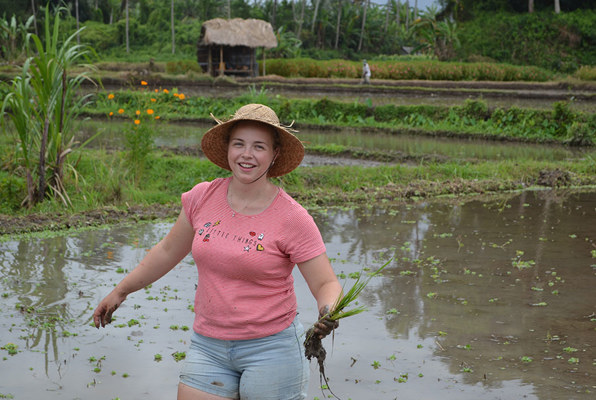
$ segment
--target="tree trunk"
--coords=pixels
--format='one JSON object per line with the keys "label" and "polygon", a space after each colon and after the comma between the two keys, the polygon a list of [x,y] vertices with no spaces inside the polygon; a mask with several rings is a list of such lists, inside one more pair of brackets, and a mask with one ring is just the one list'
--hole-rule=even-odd
{"label": "tree trunk", "polygon": [[172,48],[172,54],[175,54],[175,27],[174,20],[174,0],[171,0],[171,28]]}
{"label": "tree trunk", "polygon": [[315,8],[313,14],[312,26],[311,29],[313,34],[314,34],[317,16],[318,15],[318,11],[321,0],[315,0]]}
{"label": "tree trunk", "polygon": [[299,40],[300,39],[302,28],[303,23],[304,19],[305,3],[306,0],[299,0],[301,5],[301,10],[297,19],[296,17],[297,13],[295,9],[295,2],[292,3],[293,12],[294,18],[295,23],[296,21],[296,36]]}
{"label": "tree trunk", "polygon": [[357,51],[360,52],[362,51],[362,47],[363,39],[365,31],[365,27],[366,21],[367,11],[369,3],[370,0],[365,0],[364,3],[364,7],[362,20],[361,33]]}
{"label": "tree trunk", "polygon": [[78,33],[80,27],[79,12],[79,1],[77,0],[75,0],[75,13],[76,19],[77,37],[77,44],[81,45],[80,44],[80,36],[79,31]]}
{"label": "tree trunk", "polygon": [[528,11],[529,13],[533,13],[534,11],[534,0],[528,0]]}
{"label": "tree trunk", "polygon": [[128,0],[125,0],[125,11],[126,25],[125,29],[126,43],[126,53],[128,54],[130,50],[129,49],[129,9]]}
{"label": "tree trunk", "polygon": [[386,35],[387,32],[389,20],[390,6],[391,3],[390,0],[388,0],[387,3],[385,10],[386,13],[384,25],[383,31]]}
{"label": "tree trunk", "polygon": [[418,0],[415,0],[414,14],[413,16],[415,21],[417,19],[418,15]]}
{"label": "tree trunk", "polygon": [[399,26],[401,22],[400,15],[401,4],[400,0],[397,0],[396,5],[396,24]]}
{"label": "tree trunk", "polygon": [[405,4],[406,12],[406,18],[405,23],[406,29],[409,29],[410,17],[410,9],[409,0],[406,0]]}
{"label": "tree trunk", "polygon": [[227,0],[227,19],[231,19],[231,0]]}
{"label": "tree trunk", "polygon": [[37,26],[36,12],[35,7],[35,0],[31,0],[32,12],[32,14],[34,18],[34,28],[36,36],[40,37],[39,36]]}
{"label": "tree trunk", "polygon": [[561,12],[560,5],[560,0],[555,0],[554,3],[554,5],[555,13],[558,14]]}
{"label": "tree trunk", "polygon": [[271,24],[274,31],[275,32],[277,31],[276,26],[276,22],[275,24],[276,19],[276,15],[277,5],[278,0],[274,0],[273,3],[271,20]]}
{"label": "tree trunk", "polygon": [[336,51],[338,48],[339,39],[340,33],[341,20],[342,6],[342,0],[338,0],[337,20],[336,29],[335,45],[334,47]]}

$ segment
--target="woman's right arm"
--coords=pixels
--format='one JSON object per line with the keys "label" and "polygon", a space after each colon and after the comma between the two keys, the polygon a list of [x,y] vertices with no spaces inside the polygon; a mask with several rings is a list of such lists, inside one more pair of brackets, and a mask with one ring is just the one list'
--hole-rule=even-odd
{"label": "woman's right arm", "polygon": [[166,237],[151,249],[145,257],[100,303],[93,314],[94,323],[97,328],[104,327],[111,322],[112,314],[126,298],[130,294],[149,285],[163,276],[177,265],[191,250],[194,235],[194,231],[183,209],[182,209],[176,222]]}

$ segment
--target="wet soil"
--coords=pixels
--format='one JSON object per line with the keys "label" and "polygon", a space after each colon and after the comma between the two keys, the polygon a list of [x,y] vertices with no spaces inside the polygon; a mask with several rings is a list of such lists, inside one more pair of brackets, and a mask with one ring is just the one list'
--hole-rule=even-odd
{"label": "wet soil", "polygon": [[[464,196],[490,194],[517,190],[534,186],[557,188],[573,186],[582,186],[582,182],[577,182],[567,170],[542,170],[534,180],[526,182],[519,182],[495,180],[485,180],[481,181],[457,179],[440,182],[432,181],[414,181],[405,185],[391,184],[380,187],[367,187],[363,185],[360,189],[352,192],[331,192],[327,190],[315,190],[305,193],[288,193],[308,208],[315,208],[335,206],[345,206],[374,203],[379,204],[388,201],[417,201],[428,198],[450,196]],[[180,212],[180,204],[151,204],[147,205],[135,205],[121,208],[109,207],[75,213],[62,212],[53,214],[32,214],[19,216],[0,214],[0,236],[46,231],[57,231],[148,221],[170,219],[175,218]],[[362,161],[350,159],[341,160],[334,157],[318,157],[310,157],[306,162],[312,165],[334,165],[340,162],[344,165],[351,162],[362,166]]]}
{"label": "wet soil", "polygon": [[142,79],[147,80],[150,86],[158,87],[175,85],[186,93],[191,93],[199,88],[217,87],[222,88],[245,88],[258,84],[264,85],[288,92],[293,91],[305,94],[312,94],[323,93],[327,96],[344,93],[353,93],[357,87],[359,94],[381,95],[394,94],[422,94],[430,96],[438,95],[454,97],[469,96],[477,92],[489,97],[506,97],[536,99],[543,99],[548,98],[555,101],[572,99],[586,101],[596,101],[596,84],[591,82],[506,82],[484,81],[441,81],[419,80],[391,80],[373,79],[369,85],[361,85],[359,79],[330,78],[286,78],[274,75],[252,78],[217,78],[213,80],[171,79],[144,70],[132,73],[120,78],[103,78],[102,83],[107,90],[136,84]]}

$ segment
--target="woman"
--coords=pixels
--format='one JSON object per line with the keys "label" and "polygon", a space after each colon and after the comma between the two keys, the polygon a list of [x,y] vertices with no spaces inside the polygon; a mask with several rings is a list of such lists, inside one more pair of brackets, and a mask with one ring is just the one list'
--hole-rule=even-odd
{"label": "woman", "polygon": [[[231,177],[201,183],[182,195],[182,211],[168,235],[149,251],[145,258],[99,304],[93,315],[96,328],[110,323],[112,314],[129,294],[151,284],[169,271],[191,251],[199,272],[199,278],[195,299],[195,318],[191,343],[180,377],[178,400],[247,399],[305,399],[307,390],[309,371],[303,348],[304,330],[297,317],[292,271],[296,264],[317,302],[320,318],[328,313],[341,293],[341,287],[329,262],[320,233],[310,215],[284,191],[267,179],[289,173],[299,165],[304,155],[304,147],[289,128],[282,126],[274,111],[264,105],[250,104],[240,108],[228,122],[219,122],[203,136],[202,151],[213,163],[232,172]],[[323,318],[315,327],[315,333],[322,338],[338,326],[336,322]]]}

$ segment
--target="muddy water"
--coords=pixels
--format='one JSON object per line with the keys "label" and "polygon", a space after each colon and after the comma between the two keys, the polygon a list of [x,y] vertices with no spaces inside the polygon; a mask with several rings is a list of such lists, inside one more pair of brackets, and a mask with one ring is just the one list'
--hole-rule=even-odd
{"label": "muddy water", "polygon": [[[327,372],[332,390],[343,399],[528,399],[553,400],[593,398],[596,386],[596,192],[559,192],[543,191],[488,198],[391,205],[351,210],[333,210],[315,214],[337,274],[350,286],[362,268],[374,269],[391,260],[383,277],[374,278],[359,302],[369,307],[366,313],[344,320],[333,338],[324,340],[328,350]],[[0,395],[12,395],[16,399],[107,399],[174,398],[180,366],[172,355],[187,350],[196,272],[190,257],[154,285],[131,296],[118,311],[113,325],[99,332],[89,325],[93,307],[169,228],[170,222],[86,231],[65,236],[28,238],[0,243],[0,347]],[[302,323],[311,324],[317,309],[302,278],[296,273],[296,284]],[[327,398],[321,392],[314,363],[308,398]],[[17,345],[16,354],[10,356],[8,343]]]}
{"label": "muddy water", "polygon": [[[415,156],[437,155],[455,158],[475,158],[491,160],[510,160],[514,159],[556,161],[583,157],[590,155],[596,158],[596,150],[592,148],[577,148],[553,145],[527,144],[510,143],[480,140],[423,137],[403,134],[398,135],[363,133],[356,129],[346,128],[340,130],[330,129],[299,129],[299,138],[309,145],[327,145],[332,144],[372,151],[384,150],[393,151]],[[156,124],[154,143],[158,146],[177,147],[199,146],[202,136],[212,125],[203,123],[169,123],[165,124]],[[95,141],[91,143],[91,147],[123,147],[125,122],[86,121],[81,124],[79,140],[83,140],[101,132]]]}

